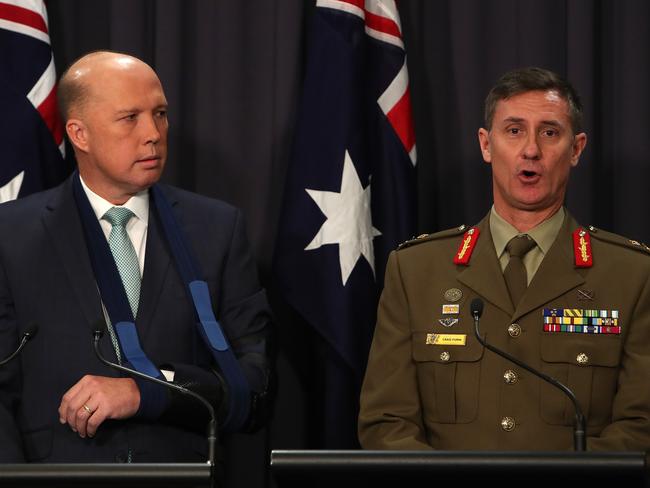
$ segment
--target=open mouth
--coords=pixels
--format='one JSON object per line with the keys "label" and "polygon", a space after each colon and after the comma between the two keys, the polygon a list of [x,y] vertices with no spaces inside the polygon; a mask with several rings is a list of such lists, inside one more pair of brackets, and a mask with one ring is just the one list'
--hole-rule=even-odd
{"label": "open mouth", "polygon": [[524,183],[530,184],[535,183],[541,178],[541,174],[533,170],[521,170],[518,174],[518,178]]}

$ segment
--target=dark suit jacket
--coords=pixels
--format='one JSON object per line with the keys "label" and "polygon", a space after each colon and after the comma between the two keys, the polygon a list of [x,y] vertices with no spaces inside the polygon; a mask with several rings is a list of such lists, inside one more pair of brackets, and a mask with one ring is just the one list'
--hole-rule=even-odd
{"label": "dark suit jacket", "polygon": [[[598,229],[590,228],[593,267],[576,268],[571,234],[579,225],[568,215],[556,240],[547,253],[517,308],[513,309],[491,237],[487,217],[479,224],[480,236],[467,267],[452,263],[466,229],[455,229],[436,234],[391,254],[361,399],[359,434],[364,449],[431,449],[560,450],[572,448],[573,406],[559,390],[484,348],[474,337],[470,302],[480,296],[485,304],[480,327],[488,342],[567,384],[575,393],[587,419],[588,450],[647,450],[650,442],[650,257],[644,246]],[[559,332],[544,332],[543,308],[618,310],[621,335]],[[427,334],[466,334],[466,345],[427,344]],[[462,291],[458,314],[444,315],[441,306],[453,303],[443,295],[452,287]],[[457,318],[459,322],[447,328],[438,320],[448,317]],[[516,374],[516,382],[503,376],[509,370]],[[521,334],[510,334],[512,324],[517,324]],[[506,423],[502,425],[504,417],[512,418],[513,424]]]}
{"label": "dark suit jacket", "polygon": [[[57,409],[63,394],[84,375],[120,376],[102,365],[94,355],[91,334],[93,326],[103,315],[70,179],[57,188],[0,206],[0,359],[6,356],[17,346],[20,335],[31,322],[39,325],[38,333],[19,357],[0,370],[0,462],[124,462],[129,451],[134,462],[206,461],[205,414],[201,405],[174,404],[160,419],[146,419],[138,416],[125,420],[104,422],[93,439],[81,439],[66,425],[59,425]],[[240,212],[227,204],[164,185],[164,191],[199,263],[201,272],[208,283],[216,314],[244,370],[259,408],[268,385],[269,373],[266,351],[269,329],[269,312],[264,292],[259,285],[254,262],[249,251]],[[136,325],[143,349],[155,365],[172,365],[176,373],[175,382],[193,385],[208,395],[219,405],[224,396],[223,380],[212,370],[217,368],[196,330],[194,312],[173,262],[158,219],[151,208],[139,309]],[[108,336],[102,338],[101,347],[106,357],[116,359]]]}

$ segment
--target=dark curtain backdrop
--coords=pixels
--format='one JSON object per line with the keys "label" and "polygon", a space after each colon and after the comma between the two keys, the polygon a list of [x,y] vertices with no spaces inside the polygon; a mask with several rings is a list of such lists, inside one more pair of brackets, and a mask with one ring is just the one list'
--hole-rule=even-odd
{"label": "dark curtain backdrop", "polygon": [[650,174],[650,96],[650,59],[648,52],[650,45],[650,3],[643,0],[483,0],[413,1],[405,0],[400,5],[409,61],[419,159],[419,206],[421,231],[474,223],[487,212],[492,199],[489,167],[482,162],[477,140],[477,130],[483,119],[482,102],[492,84],[503,72],[516,67],[536,65],[554,70],[567,77],[579,89],[585,108],[585,124],[589,139],[586,150],[572,177],[567,198],[568,209],[585,225],[593,224],[647,242],[650,238],[650,223],[643,200]]}
{"label": "dark curtain backdrop", "polygon": [[[129,52],[148,62],[158,71],[170,103],[170,152],[165,181],[236,204],[244,210],[263,282],[270,290],[276,314],[278,381],[277,405],[270,426],[259,434],[236,436],[228,441],[231,470],[230,486],[262,487],[270,484],[265,467],[270,449],[323,448],[318,416],[325,386],[319,382],[317,352],[322,345],[315,334],[292,316],[275,296],[270,269],[304,61],[312,0],[49,0],[48,5],[52,42],[59,74],[73,59],[90,50],[105,48]],[[587,150],[573,175],[567,200],[570,211],[584,224],[593,224],[646,242],[650,240],[649,216],[644,204],[649,179],[650,89],[650,3],[645,0],[402,0],[399,4],[408,57],[418,150],[419,231],[426,232],[478,221],[491,205],[490,173],[479,152],[476,133],[482,122],[482,102],[490,86],[502,72],[518,66],[541,65],[569,77],[583,97],[589,140]]]}

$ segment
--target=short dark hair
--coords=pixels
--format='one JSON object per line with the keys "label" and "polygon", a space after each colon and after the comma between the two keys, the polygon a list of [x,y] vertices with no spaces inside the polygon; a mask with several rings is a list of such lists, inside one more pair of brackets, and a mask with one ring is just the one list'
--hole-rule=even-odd
{"label": "short dark hair", "polygon": [[496,106],[498,102],[519,94],[531,91],[543,91],[554,90],[558,92],[561,97],[567,101],[572,128],[574,134],[582,132],[583,118],[583,108],[578,94],[574,87],[566,80],[556,73],[549,70],[537,67],[527,67],[511,70],[503,75],[492,88],[485,99],[484,120],[486,128],[491,129]]}

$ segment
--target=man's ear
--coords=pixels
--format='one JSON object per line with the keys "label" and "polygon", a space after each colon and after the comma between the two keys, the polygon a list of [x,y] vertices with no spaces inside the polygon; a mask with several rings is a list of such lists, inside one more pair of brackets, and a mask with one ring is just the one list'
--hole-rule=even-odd
{"label": "man's ear", "polygon": [[483,158],[486,163],[491,163],[491,156],[490,147],[489,132],[483,128],[479,128],[478,135],[479,143]]}
{"label": "man's ear", "polygon": [[575,168],[578,164],[580,156],[586,146],[587,140],[587,136],[585,132],[574,135],[574,139],[572,147],[571,166]]}
{"label": "man's ear", "polygon": [[83,152],[87,152],[88,148],[88,131],[84,122],[78,119],[69,119],[66,123],[65,127],[69,140],[74,146],[74,147]]}

